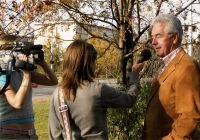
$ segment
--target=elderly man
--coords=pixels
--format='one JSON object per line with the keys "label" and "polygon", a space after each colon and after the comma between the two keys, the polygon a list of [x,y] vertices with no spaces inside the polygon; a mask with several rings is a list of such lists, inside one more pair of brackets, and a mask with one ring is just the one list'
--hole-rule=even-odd
{"label": "elderly man", "polygon": [[155,77],[152,85],[148,100],[146,113],[145,118],[142,140],[194,140],[197,132],[196,126],[200,123],[200,70],[198,65],[196,61],[185,52],[181,45],[183,32],[181,23],[179,19],[173,15],[159,15],[151,22],[152,30],[152,44],[156,52],[156,55],[162,60],[162,65]]}

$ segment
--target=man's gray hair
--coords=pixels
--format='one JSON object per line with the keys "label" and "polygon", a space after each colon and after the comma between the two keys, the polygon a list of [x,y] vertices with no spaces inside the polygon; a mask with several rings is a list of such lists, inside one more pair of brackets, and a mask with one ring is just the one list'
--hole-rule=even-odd
{"label": "man's gray hair", "polygon": [[161,14],[157,16],[151,21],[151,27],[155,26],[154,25],[154,24],[159,23],[164,23],[166,25],[165,28],[165,32],[169,34],[177,33],[178,35],[178,43],[181,44],[182,40],[183,31],[181,21],[175,16],[171,14]]}

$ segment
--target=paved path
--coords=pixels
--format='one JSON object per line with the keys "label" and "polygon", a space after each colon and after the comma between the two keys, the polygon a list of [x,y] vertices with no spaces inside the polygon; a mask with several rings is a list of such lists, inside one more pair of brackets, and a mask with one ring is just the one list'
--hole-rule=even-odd
{"label": "paved path", "polygon": [[[38,85],[38,87],[36,88],[32,88],[33,90],[33,99],[42,98],[50,98],[53,92],[57,86],[44,86]],[[105,83],[111,86],[115,87],[117,86],[116,81],[115,79],[106,79],[104,80],[97,80],[97,81]]]}
{"label": "paved path", "polygon": [[38,85],[38,87],[36,88],[32,88],[33,92],[33,99],[38,98],[50,98],[53,92],[57,86],[44,86]]}

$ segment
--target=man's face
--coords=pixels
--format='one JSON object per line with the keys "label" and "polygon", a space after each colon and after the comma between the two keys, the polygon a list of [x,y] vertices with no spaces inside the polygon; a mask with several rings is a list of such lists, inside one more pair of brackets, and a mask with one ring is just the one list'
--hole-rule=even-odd
{"label": "man's face", "polygon": [[175,45],[177,42],[174,37],[176,35],[171,35],[167,34],[164,30],[165,28],[165,24],[163,23],[155,23],[152,30],[152,44],[156,52],[156,54],[157,56],[162,58],[169,54],[171,52],[176,49],[176,46]]}

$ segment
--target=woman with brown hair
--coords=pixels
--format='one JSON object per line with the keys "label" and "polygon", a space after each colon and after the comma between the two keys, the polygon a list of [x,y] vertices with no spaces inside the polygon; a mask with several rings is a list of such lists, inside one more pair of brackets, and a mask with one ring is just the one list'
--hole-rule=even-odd
{"label": "woman with brown hair", "polygon": [[[53,140],[64,139],[68,139],[82,140],[87,139],[104,140],[108,139],[107,125],[106,118],[106,113],[108,108],[129,108],[134,106],[136,102],[139,91],[139,71],[141,71],[143,67],[143,63],[135,64],[133,65],[132,70],[130,74],[130,78],[129,87],[127,92],[119,91],[114,88],[102,83],[95,81],[95,75],[97,52],[93,45],[81,40],[76,40],[70,44],[66,50],[64,58],[62,80],[60,86],[54,91],[51,99],[49,117],[49,139]],[[67,110],[68,107],[68,117],[64,117],[64,122],[63,119],[63,111]],[[59,104],[60,100],[62,101],[62,96],[63,96],[67,104]],[[61,109],[65,106],[64,110]]]}

